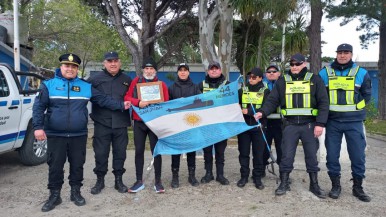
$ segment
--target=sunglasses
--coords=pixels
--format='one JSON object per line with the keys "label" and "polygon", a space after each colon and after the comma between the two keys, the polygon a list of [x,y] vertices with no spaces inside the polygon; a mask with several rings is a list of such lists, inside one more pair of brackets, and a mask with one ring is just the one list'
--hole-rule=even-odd
{"label": "sunglasses", "polygon": [[249,79],[256,80],[257,78],[257,76],[251,75],[253,76],[249,76]]}
{"label": "sunglasses", "polygon": [[299,66],[303,64],[303,62],[299,62],[295,63],[290,63],[291,68],[293,66]]}
{"label": "sunglasses", "polygon": [[268,73],[275,73],[279,71],[274,70],[269,70],[265,72]]}

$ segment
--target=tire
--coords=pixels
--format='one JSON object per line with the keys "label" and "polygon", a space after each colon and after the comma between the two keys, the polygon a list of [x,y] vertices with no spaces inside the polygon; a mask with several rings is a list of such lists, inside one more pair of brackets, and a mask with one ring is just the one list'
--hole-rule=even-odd
{"label": "tire", "polygon": [[31,122],[28,126],[26,134],[21,148],[19,150],[18,149],[21,162],[25,165],[32,166],[41,164],[47,161],[47,141],[37,141],[34,136],[34,131],[32,127]]}

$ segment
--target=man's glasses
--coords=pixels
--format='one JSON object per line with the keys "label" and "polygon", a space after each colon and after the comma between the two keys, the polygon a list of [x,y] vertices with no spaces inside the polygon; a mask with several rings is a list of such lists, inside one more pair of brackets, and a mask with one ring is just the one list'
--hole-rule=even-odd
{"label": "man's glasses", "polygon": [[299,66],[303,64],[303,62],[299,62],[293,63],[291,61],[290,65],[291,67],[295,66]]}
{"label": "man's glasses", "polygon": [[268,73],[275,73],[279,71],[274,70],[269,70],[265,72]]}
{"label": "man's glasses", "polygon": [[256,80],[257,78],[257,76],[251,75],[250,74],[249,79]]}

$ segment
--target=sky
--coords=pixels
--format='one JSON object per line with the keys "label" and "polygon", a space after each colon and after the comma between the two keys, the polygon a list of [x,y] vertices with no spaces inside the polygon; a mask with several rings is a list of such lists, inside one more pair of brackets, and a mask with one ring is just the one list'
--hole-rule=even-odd
{"label": "sky", "polygon": [[[322,24],[324,31],[321,36],[322,41],[328,42],[322,46],[322,56],[335,57],[336,55],[336,49],[339,44],[346,43],[353,45],[353,60],[363,62],[377,62],[379,58],[379,39],[376,40],[375,43],[371,42],[369,44],[368,49],[362,49],[360,45],[360,41],[359,36],[364,33],[356,31],[356,27],[361,23],[357,20],[354,20],[344,26],[339,25],[342,19],[338,19],[332,22],[328,22],[327,18],[323,17]],[[380,31],[377,28],[376,31]]]}

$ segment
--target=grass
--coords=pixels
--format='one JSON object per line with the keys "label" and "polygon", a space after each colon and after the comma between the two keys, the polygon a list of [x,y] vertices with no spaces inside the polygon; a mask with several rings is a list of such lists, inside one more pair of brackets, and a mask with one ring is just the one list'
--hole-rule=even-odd
{"label": "grass", "polygon": [[375,120],[370,120],[366,122],[366,129],[367,133],[383,135],[384,136],[386,136],[386,120],[382,120],[374,119]]}

